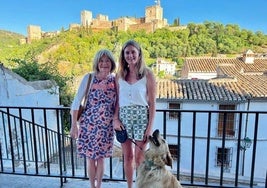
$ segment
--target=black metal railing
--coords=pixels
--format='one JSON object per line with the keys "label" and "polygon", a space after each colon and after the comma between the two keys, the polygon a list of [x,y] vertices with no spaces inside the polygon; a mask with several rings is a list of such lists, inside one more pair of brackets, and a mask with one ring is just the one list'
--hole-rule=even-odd
{"label": "black metal railing", "polygon": [[[219,111],[197,110],[173,110],[157,109],[155,124],[155,129],[159,129],[164,138],[168,141],[174,160],[174,167],[170,169],[185,186],[220,187],[266,187],[267,177],[267,164],[264,158],[266,151],[267,136],[262,131],[266,130],[267,112],[253,111],[230,111],[223,110]],[[70,124],[69,107],[49,108],[14,107],[0,106],[0,173],[52,177],[59,177],[61,185],[65,182],[67,178],[73,178],[88,179],[86,159],[77,157],[75,141],[71,139],[65,130]],[[125,181],[125,175],[123,169],[123,163],[121,149],[119,144],[115,142],[113,157],[106,160],[106,168],[104,180],[113,181]],[[177,112],[176,116],[172,115]]]}

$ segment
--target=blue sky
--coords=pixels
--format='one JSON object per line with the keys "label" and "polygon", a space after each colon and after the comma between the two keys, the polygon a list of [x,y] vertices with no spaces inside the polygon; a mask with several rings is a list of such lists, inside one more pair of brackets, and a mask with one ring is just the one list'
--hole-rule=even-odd
{"label": "blue sky", "polygon": [[[144,17],[145,13],[145,7],[156,4],[154,0],[44,0],[10,0],[8,1],[0,0],[0,29],[19,33],[27,36],[27,25],[37,25],[41,26],[42,31],[52,31],[61,30],[62,27],[68,29],[70,23],[76,23],[80,24],[80,12],[83,10],[87,10],[92,11],[94,19],[99,14],[108,15],[110,21],[125,16]],[[180,22],[183,26],[189,23],[202,23],[205,21],[212,21],[224,24],[238,24],[241,29],[245,29],[253,31],[260,31],[267,34],[267,0],[182,0],[161,0],[161,5],[163,8],[163,16],[167,19],[169,24],[172,24],[175,18],[180,18]]]}

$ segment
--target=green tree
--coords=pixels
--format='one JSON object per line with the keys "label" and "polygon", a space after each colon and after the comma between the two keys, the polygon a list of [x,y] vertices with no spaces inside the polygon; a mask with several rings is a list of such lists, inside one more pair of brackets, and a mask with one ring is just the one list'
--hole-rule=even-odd
{"label": "green tree", "polygon": [[28,81],[45,80],[52,80],[56,82],[59,87],[60,95],[60,101],[61,105],[68,106],[70,105],[72,100],[73,94],[69,92],[69,90],[67,86],[67,82],[71,79],[69,77],[65,77],[59,74],[57,70],[58,70],[56,66],[49,62],[48,62],[44,64],[39,64],[39,63],[35,61],[31,62],[27,62],[23,60],[17,59],[13,59],[13,61],[17,63],[17,67],[12,70],[13,71],[18,74],[24,78]]}

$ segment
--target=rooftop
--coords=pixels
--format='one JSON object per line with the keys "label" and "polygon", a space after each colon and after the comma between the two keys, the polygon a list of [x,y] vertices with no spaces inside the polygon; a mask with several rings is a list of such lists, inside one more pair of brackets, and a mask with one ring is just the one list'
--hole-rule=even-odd
{"label": "rooftop", "polygon": [[171,80],[158,80],[158,94],[157,99],[168,100],[172,99],[185,100],[220,101],[241,102],[249,98],[258,99],[267,98],[267,58],[246,57],[249,56],[245,53],[243,57],[233,58],[220,58],[208,57],[188,58],[185,60],[185,64],[182,71],[183,79]]}

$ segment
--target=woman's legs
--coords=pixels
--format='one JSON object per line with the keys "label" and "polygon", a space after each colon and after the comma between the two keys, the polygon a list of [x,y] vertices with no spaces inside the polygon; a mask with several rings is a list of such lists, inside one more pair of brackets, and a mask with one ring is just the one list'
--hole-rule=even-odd
{"label": "woman's legs", "polygon": [[[90,184],[90,188],[101,188],[102,179],[104,172],[104,158],[99,159],[95,160],[91,159],[87,159],[88,168],[88,172]],[[95,184],[96,182],[96,186]]]}
{"label": "woman's legs", "polygon": [[141,141],[136,141],[136,144],[139,146],[135,146],[135,160],[136,170],[144,160],[144,152],[146,149],[147,142]]}
{"label": "woman's legs", "polygon": [[99,159],[97,160],[96,171],[96,177],[97,183],[96,188],[101,188],[101,185],[104,172],[104,158]]}
{"label": "woman's legs", "polygon": [[133,151],[132,147],[132,143],[129,139],[124,143],[123,142],[122,146],[124,161],[124,168],[127,181],[128,188],[132,188],[133,184],[133,178],[134,168]]}
{"label": "woman's legs", "polygon": [[97,169],[96,166],[96,161],[92,159],[89,159],[88,157],[87,162],[87,167],[88,173],[90,184],[90,188],[96,188],[95,185],[96,169]]}

